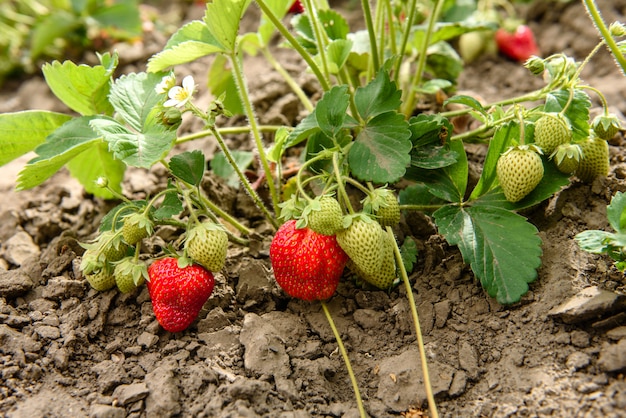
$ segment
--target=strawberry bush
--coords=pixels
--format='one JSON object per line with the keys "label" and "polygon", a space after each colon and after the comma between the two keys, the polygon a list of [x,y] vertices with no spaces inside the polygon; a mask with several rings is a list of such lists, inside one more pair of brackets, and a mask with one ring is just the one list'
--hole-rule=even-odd
{"label": "strawberry bush", "polygon": [[[342,15],[322,2],[305,1],[297,7],[288,0],[254,0],[262,13],[256,32],[241,33],[240,21],[253,2],[242,0],[215,0],[207,5],[203,18],[187,23],[171,36],[163,50],[149,60],[146,71],[116,76],[119,60],[115,53],[98,54],[99,65],[87,66],[68,61],[47,63],[41,70],[51,90],[75,115],[35,110],[0,115],[0,165],[34,150],[36,155],[19,174],[17,189],[35,188],[65,165],[91,195],[122,201],[102,220],[99,236],[85,247],[81,268],[90,284],[99,291],[117,287],[126,293],[147,281],[156,317],[166,330],[179,332],[191,324],[213,289],[213,273],[223,268],[229,243],[247,246],[253,230],[211,201],[200,187],[208,162],[199,150],[169,156],[176,144],[210,136],[222,151],[211,162],[212,170],[241,185],[275,231],[269,254],[277,282],[291,297],[323,301],[333,295],[346,266],[360,282],[384,290],[407,280],[418,255],[410,237],[399,247],[393,232],[401,219],[401,212],[420,211],[431,216],[441,236],[457,247],[486,292],[501,304],[517,303],[537,277],[542,251],[537,228],[518,212],[544,202],[571,182],[573,175],[586,183],[608,173],[608,141],[622,126],[610,112],[601,92],[579,79],[584,66],[606,44],[622,67],[624,26],[616,23],[607,28],[591,1],[587,5],[601,35],[598,46],[580,63],[562,53],[540,58],[530,44],[521,52],[506,44],[503,33],[496,38],[503,53],[524,62],[527,69],[546,82],[541,89],[488,104],[466,95],[452,95],[463,62],[453,45],[463,46],[460,36],[495,30],[493,19],[477,20],[478,10],[439,0],[429,10],[418,8],[415,0],[405,3],[377,2],[374,9],[362,1],[365,30],[353,32]],[[263,55],[285,79],[308,113],[296,126],[265,126],[259,123],[243,69],[249,55]],[[169,171],[168,187],[145,200],[130,200],[121,194],[126,166],[149,169],[159,163]],[[285,41],[280,47],[295,50],[318,80],[321,97],[314,103],[273,56],[270,44],[276,33]],[[177,67],[207,56],[213,57],[207,86],[215,98],[205,109],[193,102],[198,86],[190,76],[178,83]],[[245,173],[254,155],[229,148],[225,139],[230,133],[249,133],[262,174],[260,183],[252,184]],[[142,254],[142,241],[166,225],[180,229],[182,235],[164,248],[162,257],[153,262],[153,254]],[[478,182],[470,187],[466,143],[485,143],[487,150]],[[184,136],[177,132],[186,113],[202,121],[203,130]],[[479,123],[474,130],[455,132],[453,121],[468,115]],[[286,176],[285,163],[294,148],[302,153],[295,174]],[[224,129],[221,121],[237,114],[246,116],[246,126]],[[601,97],[604,113],[590,121],[591,94]],[[416,111],[418,100],[433,97],[446,98],[426,112]]]}

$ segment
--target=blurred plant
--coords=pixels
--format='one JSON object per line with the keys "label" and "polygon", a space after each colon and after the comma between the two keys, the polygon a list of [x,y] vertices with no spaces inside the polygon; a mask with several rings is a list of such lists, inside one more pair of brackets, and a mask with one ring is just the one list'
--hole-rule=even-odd
{"label": "blurred plant", "polygon": [[41,59],[59,58],[70,56],[78,57],[85,49],[100,49],[112,40],[128,40],[141,36],[141,25],[137,0],[123,1],[91,0],[5,0],[0,3],[0,86],[7,76],[21,71],[31,73],[36,69]]}

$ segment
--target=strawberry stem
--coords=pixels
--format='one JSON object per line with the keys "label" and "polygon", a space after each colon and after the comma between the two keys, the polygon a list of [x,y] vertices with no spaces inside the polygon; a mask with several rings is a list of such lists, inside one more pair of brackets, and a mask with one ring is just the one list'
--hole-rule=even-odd
{"label": "strawberry stem", "polygon": [[322,299],[321,304],[322,308],[337,342],[340,351],[345,363],[352,385],[360,415],[363,418],[368,417],[364,408],[357,381],[355,376],[346,350],[344,346],[340,335],[336,327],[326,303]]}
{"label": "strawberry stem", "polygon": [[353,214],[354,210],[351,204],[350,199],[347,193],[345,188],[344,179],[339,168],[338,155],[335,153],[332,160],[333,162],[333,168],[335,177],[336,177],[338,189],[338,199],[340,198],[349,214]]}
{"label": "strawberry stem", "polygon": [[386,231],[390,236],[394,244],[394,252],[397,266],[404,282],[414,324],[418,345],[424,380],[425,391],[427,396],[431,418],[437,418],[439,417],[433,393],[430,379],[428,369],[426,352],[425,352],[423,336],[422,336],[420,324],[412,289],[402,258],[400,251],[394,236],[392,228],[390,226],[386,226]]}

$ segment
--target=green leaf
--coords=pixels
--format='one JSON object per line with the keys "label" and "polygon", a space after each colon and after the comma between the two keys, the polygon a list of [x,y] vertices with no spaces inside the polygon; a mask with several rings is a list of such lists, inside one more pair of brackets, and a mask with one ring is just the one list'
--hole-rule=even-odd
{"label": "green leaf", "polygon": [[438,114],[422,114],[412,117],[409,121],[412,135],[411,136],[411,140],[415,148],[421,147],[430,144],[445,144],[450,137],[453,131],[453,126],[448,119],[445,118]]}
{"label": "green leaf", "polygon": [[222,47],[226,53],[234,52],[235,46],[235,42],[238,33],[240,22],[244,12],[250,3],[250,0],[215,0],[207,4],[206,12],[204,17],[204,21],[209,31]]}
{"label": "green leaf", "polygon": [[[256,36],[259,41],[260,45],[265,46],[269,45],[270,42],[273,35],[276,31],[274,24],[268,19],[263,12]],[[265,2],[268,7],[278,19],[282,19],[291,5],[292,1],[290,0],[270,0]]]}
{"label": "green leaf", "polygon": [[411,158],[409,153],[412,147],[410,139],[411,133],[408,124],[402,115],[395,112],[386,112],[373,117],[358,135],[348,154],[348,161],[352,172],[356,178],[365,181],[372,181],[376,183],[392,183],[398,181],[404,174]]}
{"label": "green leaf", "polygon": [[208,87],[214,97],[219,97],[224,94],[223,106],[233,114],[243,114],[244,110],[239,95],[230,65],[229,61],[224,55],[217,55],[214,59],[209,71],[208,78]]}
{"label": "green leaf", "polygon": [[613,197],[610,204],[607,207],[607,218],[612,228],[616,231],[620,232],[624,232],[626,225],[626,193],[621,192],[617,192]]}
{"label": "green leaf", "polygon": [[284,148],[285,149],[289,147],[294,146],[305,140],[310,136],[320,131],[317,119],[316,108],[311,113],[304,118],[290,133],[285,143]]}
{"label": "green leaf", "polygon": [[274,135],[274,144],[268,152],[267,154],[269,161],[276,163],[281,161],[283,155],[286,148],[285,145],[289,137],[290,131],[284,126],[280,126]]}
{"label": "green leaf", "polygon": [[170,159],[169,168],[173,175],[190,184],[198,186],[203,178],[206,165],[206,160],[204,155],[200,150],[195,150],[182,153],[174,156]]}
{"label": "green leaf", "polygon": [[101,138],[90,128],[89,122],[93,117],[78,117],[70,120],[60,127],[47,137],[45,142],[38,146],[34,151],[39,155],[27,163],[27,164],[18,175],[17,186],[18,191],[34,187],[42,183],[53,175],[59,170],[69,161],[78,155],[101,141]]}
{"label": "green leaf", "polygon": [[[234,169],[227,160],[223,153],[216,153],[214,157],[211,161],[211,170],[216,174],[226,180],[227,184],[232,187],[238,188],[240,180]],[[243,171],[252,163],[254,156],[252,152],[246,151],[238,151],[236,150],[231,152],[236,165]]]}
{"label": "green leaf", "polygon": [[447,80],[455,83],[463,69],[463,62],[457,52],[453,49],[451,45],[446,42],[439,42],[429,47],[426,68],[429,73],[434,74],[437,78]]}
{"label": "green leaf", "polygon": [[138,5],[136,0],[129,1],[128,0],[108,6],[101,7],[90,16],[102,25],[110,29],[115,28],[114,34],[116,38],[124,39],[128,39],[132,37],[141,35],[141,22]]}
{"label": "green leaf", "polygon": [[[573,141],[578,141],[586,139],[589,135],[589,109],[591,106],[591,101],[588,95],[585,91],[578,89],[574,89],[572,99],[564,114],[571,123],[572,129]],[[544,112],[552,112],[559,113],[570,100],[570,90],[559,90],[551,92],[547,95],[544,107]]]}
{"label": "green leaf", "polygon": [[506,124],[499,126],[490,142],[480,179],[471,194],[470,199],[475,199],[487,192],[497,185],[496,165],[500,155],[519,140],[520,136],[519,124],[516,122],[511,122]]}
{"label": "green leaf", "polygon": [[160,95],[156,92],[155,87],[161,81],[164,74],[160,73],[133,73],[131,74],[122,76],[116,80],[111,88],[110,97],[110,101],[117,113],[135,130],[139,132],[143,132],[146,126],[154,122],[154,118],[157,106],[161,99]]}
{"label": "green leaf", "polygon": [[448,146],[441,146],[430,144],[425,146],[413,149],[411,153],[411,166],[426,169],[436,169],[450,166],[458,161],[458,154],[455,152],[450,150]]}
{"label": "green leaf", "polygon": [[337,12],[331,9],[320,9],[317,14],[317,16],[326,33],[331,40],[347,39],[348,34],[350,30],[347,22],[343,16]]}
{"label": "green leaf", "polygon": [[163,219],[167,219],[182,212],[184,208],[178,192],[176,188],[171,185],[171,182],[168,186],[168,191],[165,193],[163,202],[159,206],[153,213],[154,218],[158,220]]}
{"label": "green leaf", "polygon": [[541,264],[541,242],[536,228],[523,217],[511,211],[487,206],[472,206],[468,207],[446,206],[433,213],[439,230],[450,244],[458,246],[465,262],[470,265],[474,273],[490,296],[495,298],[499,303],[508,304],[517,302],[528,290],[528,284],[537,278],[537,270]]}
{"label": "green leaf", "polygon": [[125,168],[125,164],[115,158],[108,150],[107,144],[102,141],[98,141],[81,153],[77,155],[67,163],[67,167],[72,175],[83,185],[85,191],[103,199],[112,199],[117,197],[107,189],[95,185],[98,178],[103,177],[107,179],[109,187],[121,194],[122,189],[121,185],[124,178]]}
{"label": "green leaf", "polygon": [[410,205],[415,206],[418,210],[429,213],[432,212],[448,202],[448,199],[443,199],[432,193],[433,189],[423,183],[416,183],[418,184],[413,184],[405,188],[399,192],[399,203],[402,205]]}
{"label": "green leaf", "polygon": [[117,158],[129,165],[145,168],[149,168],[164,157],[172,149],[176,135],[174,131],[167,130],[159,125],[152,125],[146,128],[145,132],[133,132],[112,118],[102,117],[103,118],[93,119],[90,123],[91,128],[106,140],[109,144],[109,148]]}
{"label": "green leaf", "polygon": [[461,141],[453,141],[451,144],[451,151],[457,155],[457,161],[453,164],[440,169],[433,169],[409,168],[405,176],[406,179],[415,181],[424,187],[424,189],[415,189],[421,192],[426,192],[430,195],[447,202],[459,203],[463,201],[468,179],[468,166],[466,154]]}
{"label": "green leaf", "polygon": [[395,83],[391,81],[389,76],[386,71],[381,70],[373,80],[365,86],[357,88],[354,99],[359,115],[365,120],[386,112],[396,110],[400,107],[401,101],[401,96],[402,92],[398,89]]}
{"label": "green leaf", "polygon": [[349,99],[347,92],[348,87],[345,85],[340,86],[335,86],[325,93],[322,98],[318,103],[315,110],[316,120],[319,127],[324,133],[330,137],[334,137],[339,131],[344,128],[344,122],[347,116],[346,110],[347,110]]}
{"label": "green leaf", "polygon": [[62,64],[57,61],[43,65],[42,71],[48,85],[54,94],[66,105],[71,109],[84,116],[99,114],[111,115],[114,111],[108,100],[110,86],[111,70],[101,65],[92,67],[85,65],[77,65],[70,61],[66,61]]}
{"label": "green leaf", "polygon": [[338,74],[346,62],[351,51],[352,43],[351,41],[343,39],[338,39],[330,42],[326,49],[327,49],[326,54],[329,66],[330,73],[334,74]]}
{"label": "green leaf", "polygon": [[45,111],[33,110],[31,111],[25,111],[0,114],[0,150],[0,166],[1,166],[12,160],[33,150],[39,145],[45,141],[45,138],[73,117],[60,113]]}
{"label": "green leaf", "polygon": [[427,81],[420,86],[416,87],[415,91],[419,93],[432,95],[438,92],[446,89],[452,87],[453,83],[447,80],[439,79],[433,79]]}
{"label": "green leaf", "polygon": [[78,16],[73,15],[66,10],[58,9],[45,16],[40,17],[40,21],[33,28],[30,46],[31,59],[34,60],[46,52],[46,49],[53,45],[58,38],[65,38],[67,34],[72,32],[82,25]]}
{"label": "green leaf", "polygon": [[606,253],[608,249],[607,245],[607,241],[614,237],[614,234],[609,232],[598,230],[588,230],[580,233],[575,236],[575,239],[579,246],[582,250],[596,254],[601,254]]}
{"label": "green leaf", "polygon": [[465,105],[485,115],[488,114],[484,108],[481,103],[472,96],[464,95],[455,95],[445,100],[443,105],[444,107],[452,103]]}
{"label": "green leaf", "polygon": [[181,28],[170,38],[161,52],[151,57],[148,62],[147,68],[149,72],[157,72],[165,70],[169,67],[193,61],[199,58],[219,52],[224,52],[223,46],[217,41],[203,21],[195,20],[185,25]]}

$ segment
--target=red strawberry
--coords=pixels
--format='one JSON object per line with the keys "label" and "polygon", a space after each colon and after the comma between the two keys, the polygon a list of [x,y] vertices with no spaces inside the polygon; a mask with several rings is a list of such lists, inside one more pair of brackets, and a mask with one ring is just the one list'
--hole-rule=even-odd
{"label": "red strawberry", "polygon": [[178,259],[171,257],[155,260],[147,271],[150,279],[147,284],[153,306],[153,310],[158,321],[165,330],[172,332],[180,332],[187,328],[196,318],[200,310],[213,291],[214,279],[212,273],[197,265],[192,265],[182,268],[178,267]]}
{"label": "red strawberry", "polygon": [[270,248],[270,258],[273,268],[276,281],[286,293],[292,297],[307,300],[325,300],[332,296],[337,287],[348,257],[337,243],[335,236],[324,235],[307,228],[296,229],[296,220],[290,220],[281,226],[273,238]]}
{"label": "red strawberry", "polygon": [[288,11],[288,14],[300,14],[304,13],[304,8],[300,0],[295,0],[290,7]]}
{"label": "red strawberry", "polygon": [[510,58],[521,62],[525,61],[534,55],[539,55],[539,51],[535,41],[534,35],[529,27],[525,25],[519,25],[513,33],[510,32],[503,28],[499,28],[495,34],[495,38],[499,51],[504,55]]}

